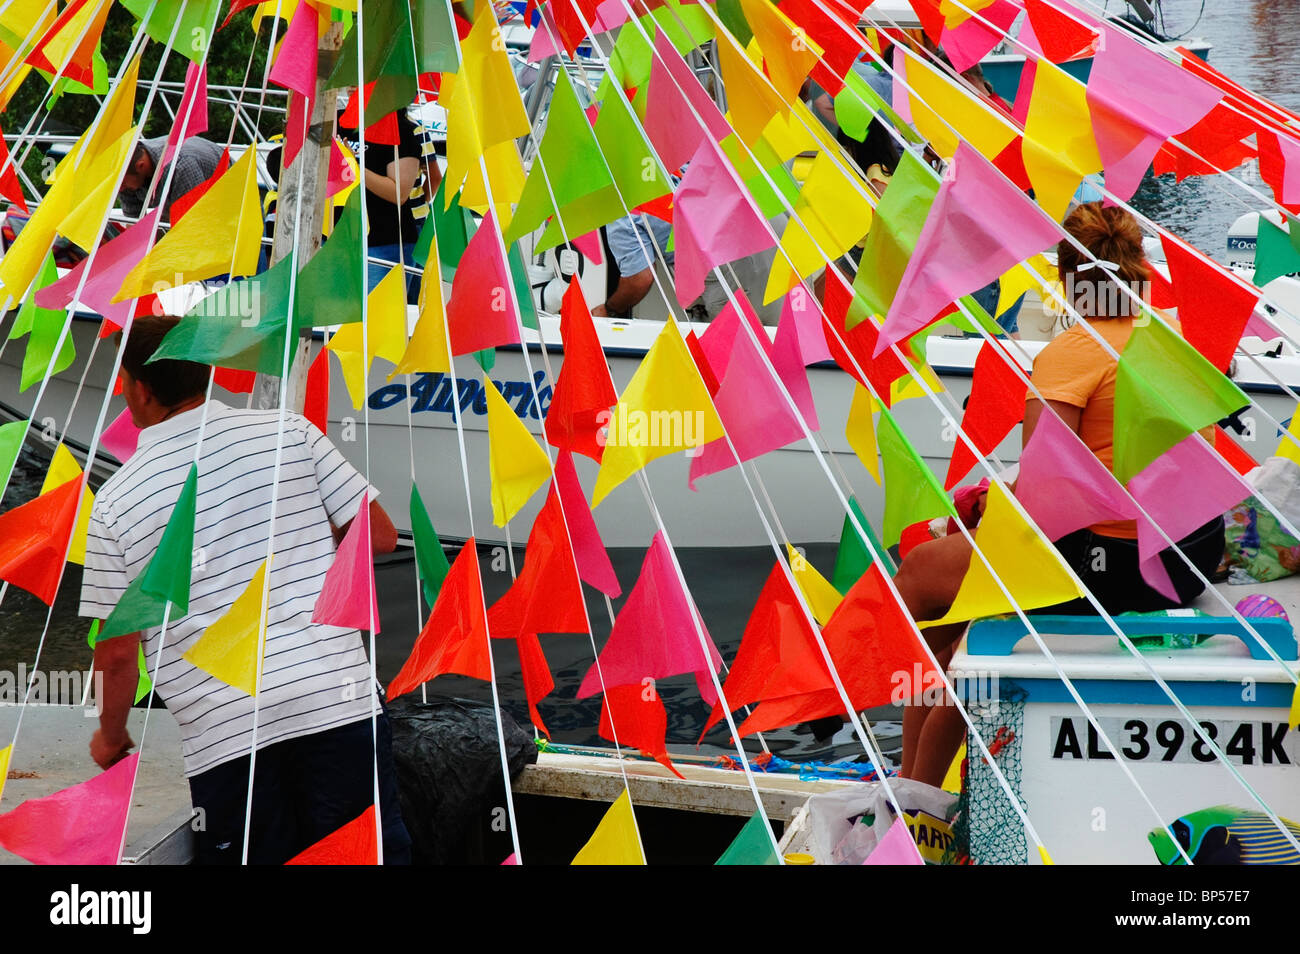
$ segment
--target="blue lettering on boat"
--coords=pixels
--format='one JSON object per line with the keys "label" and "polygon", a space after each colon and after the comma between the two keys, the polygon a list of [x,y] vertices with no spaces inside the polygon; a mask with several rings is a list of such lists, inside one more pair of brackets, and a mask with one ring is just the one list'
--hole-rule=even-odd
{"label": "blue lettering on boat", "polygon": [[[384,385],[371,392],[367,401],[372,410],[388,410],[409,399],[411,413],[434,412],[451,414],[456,406],[480,416],[487,414],[486,396],[479,378],[455,378],[440,372],[427,372],[412,376],[410,385],[396,382]],[[533,380],[492,381],[507,403],[521,419],[530,417],[535,420],[545,416],[552,398],[552,387],[544,385],[545,371],[535,371]]]}

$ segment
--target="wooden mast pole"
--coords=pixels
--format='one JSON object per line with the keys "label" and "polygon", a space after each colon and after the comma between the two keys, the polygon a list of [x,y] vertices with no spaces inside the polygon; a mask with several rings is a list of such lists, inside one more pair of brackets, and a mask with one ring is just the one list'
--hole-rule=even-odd
{"label": "wooden mast pole", "polygon": [[[318,43],[317,71],[314,106],[303,146],[290,165],[281,163],[276,219],[270,260],[273,264],[290,254],[294,243],[294,223],[301,214],[301,223],[298,228],[298,270],[319,250],[322,243],[322,228],[328,205],[326,194],[331,148],[334,135],[336,105],[326,86],[343,43],[343,23],[333,22]],[[287,380],[287,409],[300,413],[304,410],[307,372],[314,356],[312,335],[310,327],[298,333]],[[281,380],[277,375],[258,373],[254,387],[253,406],[270,410],[279,407]]]}

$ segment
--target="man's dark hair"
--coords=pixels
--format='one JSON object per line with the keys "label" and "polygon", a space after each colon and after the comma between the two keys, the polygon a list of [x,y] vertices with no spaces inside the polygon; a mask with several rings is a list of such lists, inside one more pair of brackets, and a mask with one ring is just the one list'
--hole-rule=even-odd
{"label": "man's dark hair", "polygon": [[[134,319],[122,347],[122,366],[134,380],[145,382],[160,403],[169,407],[206,393],[211,370],[208,365],[191,361],[166,359],[148,363],[166,336],[182,319],[172,316],[143,315]],[[117,337],[121,341],[122,333]]]}

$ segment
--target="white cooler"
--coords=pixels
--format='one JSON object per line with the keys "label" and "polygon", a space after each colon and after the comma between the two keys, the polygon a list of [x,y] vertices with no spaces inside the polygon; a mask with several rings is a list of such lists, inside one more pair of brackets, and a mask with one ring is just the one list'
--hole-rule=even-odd
{"label": "white cooler", "polygon": [[[1032,617],[1050,651],[1092,711],[1161,816],[1152,812],[1075,703],[1053,665],[1015,616],[975,622],[954,656],[949,670],[984,738],[1020,796],[1039,836],[1056,863],[1157,864],[1147,833],[1197,810],[1225,804],[1256,811],[1260,804],[1197,737],[1167,695],[1099,617]],[[1285,662],[1286,669],[1255,643],[1254,654],[1237,635],[1215,635],[1195,648],[1142,650],[1142,654],[1195,718],[1205,726],[1245,780],[1277,815],[1300,821],[1300,733],[1287,731],[1297,653],[1290,623],[1276,618],[1253,621]],[[1018,818],[976,746],[968,745],[970,859],[975,863],[1041,863]],[[1183,632],[1233,632],[1238,624],[1229,619],[1118,617],[1129,635]]]}

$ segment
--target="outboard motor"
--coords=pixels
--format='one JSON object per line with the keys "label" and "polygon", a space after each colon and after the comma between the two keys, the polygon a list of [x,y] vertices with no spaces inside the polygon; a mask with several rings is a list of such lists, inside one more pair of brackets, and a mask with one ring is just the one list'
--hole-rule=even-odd
{"label": "outboard motor", "polygon": [[[1229,228],[1227,238],[1227,264],[1231,267],[1254,271],[1258,231],[1259,212],[1248,212],[1238,217]],[[1267,210],[1263,213],[1273,224],[1283,227],[1282,215],[1275,210]]]}

